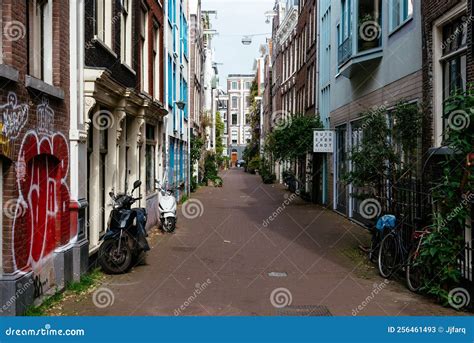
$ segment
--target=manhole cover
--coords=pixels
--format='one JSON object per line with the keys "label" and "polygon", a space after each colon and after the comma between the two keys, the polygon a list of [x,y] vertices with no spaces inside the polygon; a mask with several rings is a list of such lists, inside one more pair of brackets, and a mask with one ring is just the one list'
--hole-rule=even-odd
{"label": "manhole cover", "polygon": [[277,310],[277,315],[280,316],[333,316],[329,310],[326,306],[306,305],[302,305],[300,306],[288,306]]}
{"label": "manhole cover", "polygon": [[271,272],[267,274],[271,277],[286,277],[289,275],[285,272]]}

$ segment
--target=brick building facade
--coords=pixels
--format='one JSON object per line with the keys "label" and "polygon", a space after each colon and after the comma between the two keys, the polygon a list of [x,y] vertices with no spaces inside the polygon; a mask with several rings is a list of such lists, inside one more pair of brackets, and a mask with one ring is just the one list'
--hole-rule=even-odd
{"label": "brick building facade", "polygon": [[72,250],[77,238],[77,227],[71,219],[69,187],[70,182],[69,123],[69,7],[68,1],[23,1],[3,0],[0,7],[1,29],[0,82],[1,140],[0,149],[1,161],[0,200],[2,206],[0,240],[2,247],[0,257],[0,298],[2,302],[1,315],[13,315],[24,312],[34,299],[55,288],[61,289],[73,279]]}

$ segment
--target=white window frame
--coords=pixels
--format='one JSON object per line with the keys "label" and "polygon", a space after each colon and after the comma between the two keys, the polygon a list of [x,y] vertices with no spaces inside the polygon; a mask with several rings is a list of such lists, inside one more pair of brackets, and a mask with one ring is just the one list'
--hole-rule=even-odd
{"label": "white window frame", "polygon": [[121,16],[121,62],[131,68],[132,62],[132,8],[133,0],[122,0],[123,6]]}
{"label": "white window frame", "polygon": [[148,9],[142,6],[141,8],[140,27],[140,72],[141,90],[146,93],[149,94],[149,47],[149,32],[148,27],[149,13]]}
{"label": "white window frame", "polygon": [[434,147],[441,147],[443,139],[443,125],[444,127],[443,116],[443,67],[442,59],[443,51],[442,47],[443,45],[443,26],[460,15],[467,12],[467,2],[463,1],[441,17],[434,22],[432,30],[433,71],[433,90],[432,94],[434,126]]}
{"label": "white window frame", "polygon": [[160,27],[158,23],[154,23],[154,40],[153,51],[154,59],[153,64],[154,62],[153,80],[154,88],[153,86],[154,96],[154,100],[159,100],[161,88],[160,90],[160,78],[161,74],[160,67],[161,63],[160,62],[160,50],[161,52],[160,39],[161,35],[160,31]]}
{"label": "white window frame", "polygon": [[[403,26],[409,21],[413,18],[414,7],[413,2],[412,0],[390,0],[389,3],[389,32],[391,33],[398,30],[399,28]],[[393,20],[394,2],[396,1],[400,2],[400,9],[399,16],[397,25],[394,24]],[[406,18],[402,17],[404,16],[403,10],[406,3],[407,8],[407,12],[408,14]],[[411,4],[411,13],[409,12],[410,6]]]}
{"label": "white window frame", "polygon": [[112,48],[112,1],[108,0],[97,0],[96,4],[97,6],[96,11],[97,31],[95,34],[95,39],[99,40],[107,46],[107,47]]}
{"label": "white window frame", "polygon": [[[34,0],[30,2],[29,42],[30,46],[29,57],[29,74],[34,77],[44,81],[49,84],[53,84],[53,41],[53,19],[52,21],[53,4],[52,0]],[[41,7],[41,11],[38,11],[39,7]],[[43,16],[41,19],[41,13]]]}

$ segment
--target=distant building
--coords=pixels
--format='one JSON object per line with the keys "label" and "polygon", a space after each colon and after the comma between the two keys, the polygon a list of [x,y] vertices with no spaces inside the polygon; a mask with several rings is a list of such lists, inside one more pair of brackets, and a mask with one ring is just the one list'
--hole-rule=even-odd
{"label": "distant building", "polygon": [[230,74],[227,79],[228,111],[228,115],[229,155],[233,164],[242,158],[242,154],[248,142],[251,138],[251,128],[249,120],[250,104],[250,92],[252,84],[256,76],[252,74]]}

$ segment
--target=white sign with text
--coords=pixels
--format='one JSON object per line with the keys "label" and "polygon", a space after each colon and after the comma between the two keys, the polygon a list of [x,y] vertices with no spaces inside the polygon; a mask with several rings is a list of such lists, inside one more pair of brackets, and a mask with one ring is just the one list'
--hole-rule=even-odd
{"label": "white sign with text", "polygon": [[333,147],[335,134],[334,131],[326,130],[318,130],[314,131],[314,147],[313,152],[316,153],[333,153]]}

